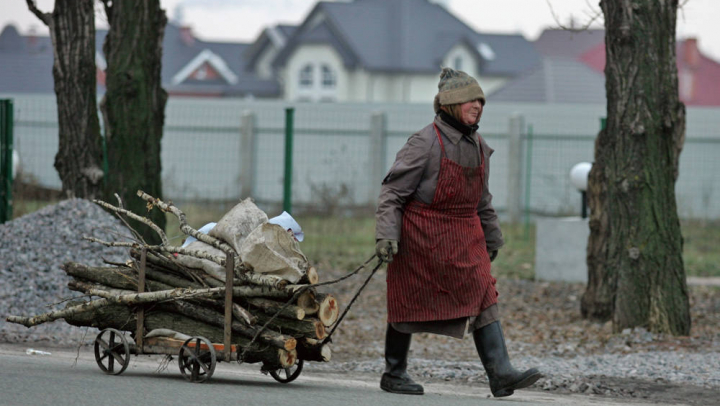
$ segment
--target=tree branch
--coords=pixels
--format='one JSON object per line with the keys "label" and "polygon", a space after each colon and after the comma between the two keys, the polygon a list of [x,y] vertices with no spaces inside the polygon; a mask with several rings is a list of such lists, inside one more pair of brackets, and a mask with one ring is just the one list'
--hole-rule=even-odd
{"label": "tree branch", "polygon": [[[172,300],[187,299],[197,297],[205,297],[223,293],[226,288],[210,288],[208,289],[177,289],[165,291],[141,293],[136,293],[118,296],[113,296],[84,303],[80,305],[68,307],[68,308],[32,317],[8,316],[6,321],[23,325],[29,327],[67,317],[109,305],[116,304],[135,305],[137,304],[159,302],[167,300]],[[105,295],[108,293],[97,289],[90,289],[86,293],[97,296]]]}
{"label": "tree branch", "polygon": [[26,0],[27,5],[29,10],[39,19],[47,26],[50,26],[51,20],[51,13],[44,13],[39,10],[36,6],[34,0]]}
{"label": "tree branch", "polygon": [[[144,217],[138,215],[128,210],[118,207],[116,207],[98,199],[94,199],[93,202],[99,205],[104,208],[129,217],[148,226],[154,230],[160,237],[163,245],[167,245],[168,241],[166,236],[162,229],[148,219]],[[121,202],[120,198],[116,195],[120,203]],[[128,227],[130,226],[126,223],[125,223]]]}
{"label": "tree branch", "polygon": [[[224,242],[207,234],[202,233],[194,229],[187,224],[186,215],[178,208],[171,203],[166,203],[159,199],[155,198],[140,190],[138,190],[137,195],[147,202],[148,204],[158,206],[163,212],[170,212],[178,218],[180,225],[180,230],[187,235],[191,236],[203,242],[223,251],[227,254],[231,254],[237,257],[237,254],[231,246]],[[236,260],[236,264],[242,262]]]}
{"label": "tree branch", "polygon": [[[556,13],[550,1],[551,0],[546,0],[546,4],[547,3],[553,17],[559,28],[568,31],[575,33],[582,32],[588,30],[591,25],[597,20],[603,16],[602,10],[598,10],[593,13],[587,15],[591,18],[584,24],[581,27],[577,28],[572,25],[569,27],[561,23],[559,17]],[[586,0],[586,4],[591,8]]]}

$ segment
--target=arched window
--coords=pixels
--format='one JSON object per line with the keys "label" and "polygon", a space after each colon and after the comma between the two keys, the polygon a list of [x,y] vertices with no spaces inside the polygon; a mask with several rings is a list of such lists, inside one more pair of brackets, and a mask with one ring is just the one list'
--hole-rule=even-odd
{"label": "arched window", "polygon": [[300,71],[299,79],[299,83],[300,87],[312,87],[313,83],[313,66],[310,64],[306,64]]}
{"label": "arched window", "polygon": [[336,85],[336,76],[333,70],[327,65],[323,65],[321,70],[322,74],[322,86],[325,88],[334,88]]}

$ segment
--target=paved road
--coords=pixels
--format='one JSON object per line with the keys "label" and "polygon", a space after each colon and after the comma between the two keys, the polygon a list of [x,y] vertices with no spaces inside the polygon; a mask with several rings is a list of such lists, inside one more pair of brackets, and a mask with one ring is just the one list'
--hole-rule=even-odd
{"label": "paved road", "polygon": [[595,405],[622,405],[611,400],[597,400],[584,396],[558,396],[526,390],[509,398],[491,399],[487,388],[473,388],[465,386],[426,385],[426,396],[406,396],[389,394],[379,390],[377,380],[362,376],[328,375],[305,371],[295,382],[282,384],[259,372],[259,364],[243,365],[232,363],[220,363],[211,379],[207,383],[197,384],[186,382],[173,361],[164,372],[157,372],[160,356],[134,356],[129,367],[121,376],[105,375],[98,369],[90,349],[83,349],[79,355],[72,350],[32,347],[51,352],[53,355],[26,355],[26,345],[0,345],[0,406],[57,406],[150,405],[154,406],[173,405],[190,406],[207,404],[214,406],[229,405],[256,406],[339,406],[348,405],[367,406],[406,405],[410,406],[465,405],[482,406],[557,405],[572,406]]}

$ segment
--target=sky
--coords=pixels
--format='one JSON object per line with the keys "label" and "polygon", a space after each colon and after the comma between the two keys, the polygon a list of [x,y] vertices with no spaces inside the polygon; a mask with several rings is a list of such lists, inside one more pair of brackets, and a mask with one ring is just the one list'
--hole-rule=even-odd
{"label": "sky", "polygon": [[[263,28],[279,24],[299,24],[312,9],[318,0],[161,0],[161,5],[167,12],[169,18],[190,26],[197,37],[203,40],[218,41],[251,42],[259,35]],[[559,23],[568,26],[572,20],[576,26],[583,26],[592,21],[591,26],[601,28],[603,23],[598,0],[436,0],[477,31],[485,33],[521,33],[529,40],[535,40],[545,28],[557,27]],[[697,37],[702,52],[720,62],[720,0],[681,0],[682,7],[678,14],[677,30],[678,38]],[[11,22],[25,35],[32,30],[39,35],[48,35],[48,31],[27,8],[25,0],[0,0],[0,28]],[[35,0],[39,9],[45,12],[51,12],[55,0]],[[98,10],[98,26],[106,27],[104,14]]]}

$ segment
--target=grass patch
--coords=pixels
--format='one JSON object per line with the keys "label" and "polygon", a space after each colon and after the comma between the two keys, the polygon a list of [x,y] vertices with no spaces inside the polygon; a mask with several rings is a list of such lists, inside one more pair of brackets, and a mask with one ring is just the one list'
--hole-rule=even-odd
{"label": "grass patch", "polygon": [[521,224],[501,224],[505,245],[500,249],[498,257],[493,261],[492,268],[492,276],[515,279],[534,279],[535,273],[534,269],[535,251],[535,237],[536,233],[534,224],[530,224],[527,228]]}
{"label": "grass patch", "polygon": [[41,209],[49,205],[55,204],[59,202],[54,200],[50,201],[44,200],[37,200],[13,199],[13,219],[15,219],[31,213]]}
{"label": "grass patch", "polygon": [[683,255],[685,267],[685,271],[688,276],[715,277],[720,277],[720,241],[720,222],[716,221],[683,221],[681,225],[681,230],[684,240]]}
{"label": "grass patch", "polygon": [[375,217],[364,217],[326,218],[314,216],[308,217],[301,216],[296,219],[303,229],[306,238],[301,244],[301,248],[310,261],[317,266],[319,270],[326,269],[338,269],[348,271],[353,270],[362,264],[375,253]]}

